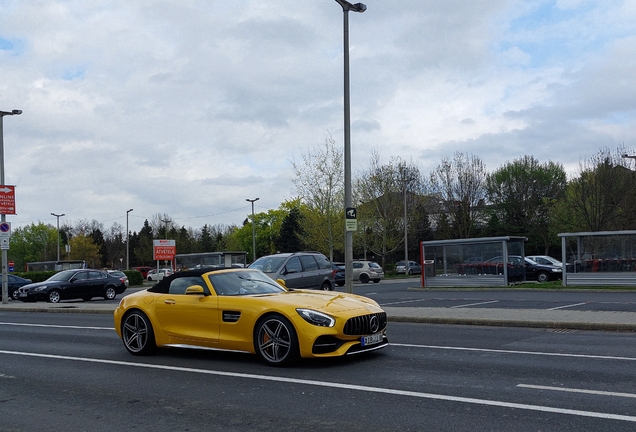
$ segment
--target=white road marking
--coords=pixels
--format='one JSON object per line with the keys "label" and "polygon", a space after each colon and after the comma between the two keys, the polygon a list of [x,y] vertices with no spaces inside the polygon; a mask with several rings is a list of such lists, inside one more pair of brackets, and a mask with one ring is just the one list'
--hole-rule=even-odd
{"label": "white road marking", "polygon": [[619,397],[632,398],[636,398],[636,394],[615,392],[601,391],[583,389],[565,388],[561,387],[545,386],[522,384],[518,384],[517,387],[524,388],[544,390],[548,390],[565,392],[578,393],[598,395],[607,396]]}
{"label": "white road marking", "polygon": [[581,303],[562,306],[546,309],[549,310],[556,310],[563,309],[567,308],[574,307],[586,304],[585,302]]}
{"label": "white road marking", "polygon": [[0,350],[0,354],[84,362],[126,366],[201,374],[219,376],[298,384],[322,387],[402,396],[471,404],[551,413],[630,422],[636,422],[636,416],[620,415],[616,414],[559,408],[554,407],[507,402],[427,393],[339,383],[280,377],[241,373],[214,371],[201,369],[137,363],[111,360],[86,358],[67,356],[43,354]]}
{"label": "white road marking", "polygon": [[497,300],[493,300],[495,301],[489,301],[476,303],[461,305],[452,306],[451,308],[459,308],[473,306],[487,304],[495,303],[500,302]]}
{"label": "white road marking", "polygon": [[16,326],[37,327],[65,328],[76,329],[104,330],[115,330],[114,327],[104,327],[82,326],[59,325],[45,324],[19,323],[0,322],[0,325]]}
{"label": "white road marking", "polygon": [[476,348],[460,347],[437,346],[410,344],[392,343],[389,346],[396,346],[416,348],[436,349],[445,350],[471,351],[480,352],[488,352],[508,354],[537,355],[561,357],[586,358],[591,359],[616,360],[636,361],[636,358],[632,357],[611,356],[607,356],[583,354],[556,353],[510,350]]}
{"label": "white road marking", "polygon": [[421,302],[428,301],[428,299],[417,299],[413,300],[408,300],[396,302],[388,303],[384,303],[380,305],[382,306],[388,306],[396,304],[403,304],[408,303]]}

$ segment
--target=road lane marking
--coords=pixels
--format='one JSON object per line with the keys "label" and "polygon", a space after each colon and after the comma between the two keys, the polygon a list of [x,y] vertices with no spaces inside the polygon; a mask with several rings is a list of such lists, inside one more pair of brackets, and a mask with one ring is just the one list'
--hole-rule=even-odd
{"label": "road lane marking", "polygon": [[561,306],[547,309],[548,310],[557,310],[562,309],[579,306],[581,305],[585,305],[587,303],[585,302],[581,303],[574,304]]}
{"label": "road lane marking", "polygon": [[381,306],[387,306],[397,304],[403,304],[407,303],[422,302],[430,300],[428,299],[416,299],[414,300],[408,300],[395,302],[389,303],[382,303]]}
{"label": "road lane marking", "polygon": [[0,322],[0,325],[16,326],[37,327],[65,328],[76,329],[81,329],[102,330],[115,330],[114,327],[104,327],[82,326],[61,325],[43,324],[19,323]]}
{"label": "road lane marking", "polygon": [[598,412],[568,409],[545,406],[480,399],[419,392],[349,384],[264,375],[216,371],[201,369],[120,361],[34,353],[0,350],[0,354],[62,360],[135,367],[218,376],[297,384],[382,394],[386,394],[452,402],[457,402],[477,405],[516,409],[595,418],[610,420],[616,420],[636,423],[636,416],[632,416]]}
{"label": "road lane marking", "polygon": [[592,359],[615,360],[619,360],[636,361],[636,358],[632,357],[610,356],[606,356],[586,354],[557,353],[509,350],[477,348],[462,347],[436,346],[412,344],[404,344],[391,342],[389,346],[395,346],[417,348],[464,351],[487,352],[509,354],[536,355],[561,357],[584,358]]}
{"label": "road lane marking", "polygon": [[493,300],[495,301],[489,301],[476,303],[461,305],[452,306],[451,308],[459,308],[473,306],[481,305],[486,304],[490,304],[500,302],[497,300]]}
{"label": "road lane marking", "polygon": [[636,398],[636,394],[615,392],[601,391],[582,389],[566,388],[560,387],[546,386],[523,384],[518,384],[517,387],[524,388],[543,390],[548,390],[565,392],[578,393],[597,395],[608,396],[620,397],[631,398]]}

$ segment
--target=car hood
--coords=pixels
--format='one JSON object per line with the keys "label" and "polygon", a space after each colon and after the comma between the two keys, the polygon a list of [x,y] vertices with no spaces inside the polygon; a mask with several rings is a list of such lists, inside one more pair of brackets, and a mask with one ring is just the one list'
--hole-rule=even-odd
{"label": "car hood", "polygon": [[22,288],[30,289],[47,286],[58,286],[63,284],[66,282],[60,281],[45,281],[41,282],[38,282],[25,285]]}
{"label": "car hood", "polygon": [[302,307],[309,308],[324,312],[337,313],[348,312],[358,310],[364,310],[372,312],[380,312],[381,309],[375,301],[369,298],[353,294],[325,291],[303,290],[291,290],[277,294],[268,294],[266,295],[276,302],[282,304],[295,307]]}

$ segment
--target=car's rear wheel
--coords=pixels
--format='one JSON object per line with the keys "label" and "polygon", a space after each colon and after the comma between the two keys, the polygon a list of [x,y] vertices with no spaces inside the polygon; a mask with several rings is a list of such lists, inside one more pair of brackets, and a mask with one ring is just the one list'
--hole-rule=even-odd
{"label": "car's rear wheel", "polygon": [[104,299],[107,300],[111,300],[115,299],[116,295],[116,291],[114,287],[107,287],[105,292],[104,295]]}
{"label": "car's rear wheel", "polygon": [[360,282],[363,283],[368,283],[369,281],[370,280],[368,275],[366,274],[361,274],[359,277]]}
{"label": "car's rear wheel", "polygon": [[544,282],[548,281],[549,277],[547,273],[545,272],[539,272],[537,275],[537,281],[540,282]]}
{"label": "car's rear wheel", "polygon": [[373,282],[375,283],[379,283],[380,281],[380,279],[374,279]]}
{"label": "car's rear wheel", "polygon": [[413,270],[411,269],[408,270],[408,275],[412,275],[413,274]]}
{"label": "car's rear wheel", "polygon": [[59,291],[57,290],[51,290],[47,295],[47,302],[54,303],[59,303],[61,299],[61,296]]}
{"label": "car's rear wheel", "polygon": [[288,365],[296,361],[299,355],[299,350],[297,334],[291,322],[284,317],[279,315],[269,315],[259,321],[256,326],[254,333],[254,345],[256,353],[263,361],[272,366],[281,366]]}
{"label": "car's rear wheel", "polygon": [[154,332],[150,320],[142,311],[134,310],[127,313],[122,320],[122,324],[121,329],[123,342],[126,348],[131,354],[138,355],[146,355],[154,353],[157,348],[154,336]]}
{"label": "car's rear wheel", "polygon": [[328,282],[324,282],[321,287],[321,290],[328,291],[333,290],[333,289],[332,285]]}

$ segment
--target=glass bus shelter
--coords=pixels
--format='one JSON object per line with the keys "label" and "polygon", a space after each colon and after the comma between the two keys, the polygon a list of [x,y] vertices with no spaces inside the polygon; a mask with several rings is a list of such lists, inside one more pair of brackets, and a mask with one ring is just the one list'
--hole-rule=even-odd
{"label": "glass bus shelter", "polygon": [[507,286],[513,283],[523,282],[526,280],[524,259],[525,255],[524,245],[527,237],[518,237],[507,236],[503,237],[494,237],[446,240],[426,241],[420,243],[421,254],[423,258],[422,287],[479,286]]}

